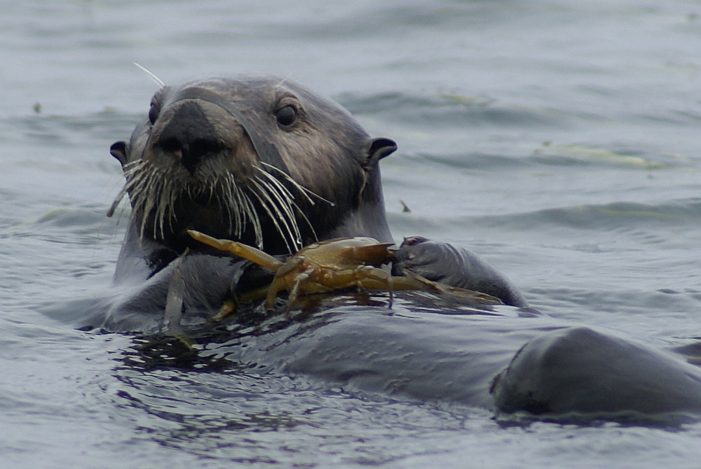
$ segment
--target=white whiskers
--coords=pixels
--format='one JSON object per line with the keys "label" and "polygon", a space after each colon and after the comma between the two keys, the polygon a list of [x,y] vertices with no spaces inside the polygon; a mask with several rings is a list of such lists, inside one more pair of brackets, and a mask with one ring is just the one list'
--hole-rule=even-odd
{"label": "white whiskers", "polygon": [[[212,176],[196,181],[188,180],[184,182],[179,170],[159,168],[148,161],[140,160],[125,165],[124,170],[126,181],[109,210],[108,217],[113,214],[125,194],[129,194],[133,209],[133,217],[137,220],[139,236],[143,239],[147,235],[155,239],[165,239],[174,229],[177,224],[177,204],[185,200],[207,197],[209,204],[221,210],[222,223],[228,224],[228,231],[234,239],[241,239],[248,228],[252,230],[258,248],[263,250],[263,221],[269,221],[285,243],[288,252],[294,253],[303,247],[303,237],[299,225],[300,219],[309,227],[315,240],[316,236],[313,226],[288,187],[301,194],[310,205],[314,205],[313,197],[329,204],[333,204],[295,181],[283,171],[267,163],[255,167],[255,174],[242,185],[231,173],[219,174],[213,170],[203,172]],[[288,186],[272,174],[268,169],[283,177]]]}
{"label": "white whiskers", "polygon": [[165,83],[152,72],[145,67],[140,64],[136,62],[133,62],[133,66],[134,65],[141,70],[150,78],[161,88],[165,87]]}

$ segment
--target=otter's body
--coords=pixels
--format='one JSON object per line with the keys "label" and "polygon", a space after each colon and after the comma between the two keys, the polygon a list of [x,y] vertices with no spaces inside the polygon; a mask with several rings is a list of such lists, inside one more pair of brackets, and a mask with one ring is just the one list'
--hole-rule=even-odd
{"label": "otter's body", "polygon": [[[397,149],[392,139],[370,137],[344,109],[289,81],[267,78],[217,79],[163,87],[153,98],[147,118],[136,127],[129,142],[116,142],[110,151],[123,166],[127,182],[116,203],[127,193],[133,210],[114,278],[118,291],[103,325],[113,329],[148,329],[162,320],[170,280],[178,258],[178,274],[184,279],[184,318],[207,319],[221,303],[250,280],[244,262],[203,252],[185,233],[190,229],[256,246],[273,255],[289,254],[312,242],[337,237],[369,236],[384,242],[392,242],[384,211],[379,161]],[[570,328],[527,310],[501,307],[498,311],[469,313],[431,302],[432,312],[467,313],[465,320],[420,313],[428,308],[410,299],[396,305],[406,313],[396,316],[368,303],[361,313],[344,307],[310,317],[273,333],[259,332],[253,344],[267,344],[238,349],[231,355],[291,372],[303,372],[372,389],[400,392],[418,397],[451,399],[507,412],[647,412],[701,411],[701,372],[671,356],[631,345],[624,339],[579,328]],[[522,295],[502,275],[473,254],[456,247],[415,237],[402,244],[394,270],[408,269],[432,279],[460,287],[478,289],[516,307],[527,307]],[[669,370],[665,383],[656,382],[648,370]]]}

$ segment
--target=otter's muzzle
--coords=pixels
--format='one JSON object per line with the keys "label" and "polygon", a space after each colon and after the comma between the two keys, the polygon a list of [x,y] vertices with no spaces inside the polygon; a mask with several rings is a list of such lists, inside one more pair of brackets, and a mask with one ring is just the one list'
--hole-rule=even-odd
{"label": "otter's muzzle", "polygon": [[162,131],[155,146],[179,159],[183,166],[191,173],[195,171],[202,161],[209,157],[217,154],[224,149],[224,145],[218,137],[216,131],[199,105],[194,101],[185,101],[179,106]]}

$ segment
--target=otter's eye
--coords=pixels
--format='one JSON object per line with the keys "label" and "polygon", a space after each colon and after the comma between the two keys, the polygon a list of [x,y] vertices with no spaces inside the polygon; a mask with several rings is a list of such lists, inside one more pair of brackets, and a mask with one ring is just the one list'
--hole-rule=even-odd
{"label": "otter's eye", "polygon": [[160,110],[160,105],[156,99],[155,98],[151,100],[150,107],[148,114],[149,122],[153,125],[156,121],[158,117]]}
{"label": "otter's eye", "polygon": [[275,114],[277,121],[280,126],[284,128],[289,127],[294,124],[297,118],[297,111],[294,106],[290,105],[286,105],[278,110]]}

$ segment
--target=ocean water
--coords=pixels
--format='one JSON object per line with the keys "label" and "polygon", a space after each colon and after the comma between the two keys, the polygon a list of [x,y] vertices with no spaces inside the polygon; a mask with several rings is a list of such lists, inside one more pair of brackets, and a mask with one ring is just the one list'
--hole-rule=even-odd
{"label": "ocean water", "polygon": [[[701,424],[690,423],[672,428],[611,423],[581,426],[546,421],[514,426],[500,424],[487,410],[440,401],[422,401],[341,387],[302,375],[263,376],[235,366],[175,367],[140,361],[138,336],[78,330],[82,318],[65,305],[105,289],[109,285],[128,215],[109,220],[104,214],[123,183],[118,163],[108,155],[109,144],[127,137],[144,112],[156,87],[132,62],[142,63],[168,84],[206,76],[265,73],[293,79],[345,105],[373,135],[392,137],[400,150],[382,162],[387,211],[396,240],[414,233],[455,243],[481,254],[518,284],[533,306],[564,323],[597,325],[660,348],[696,344],[701,336],[700,250],[701,220],[699,129],[701,122],[701,1],[384,1],[361,1],[341,6],[318,0],[298,2],[30,1],[1,3],[0,38],[2,101],[0,108],[0,332],[0,467],[217,467],[246,462],[260,466],[533,467],[696,467],[700,457]],[[46,316],[47,306],[64,314]]]}

